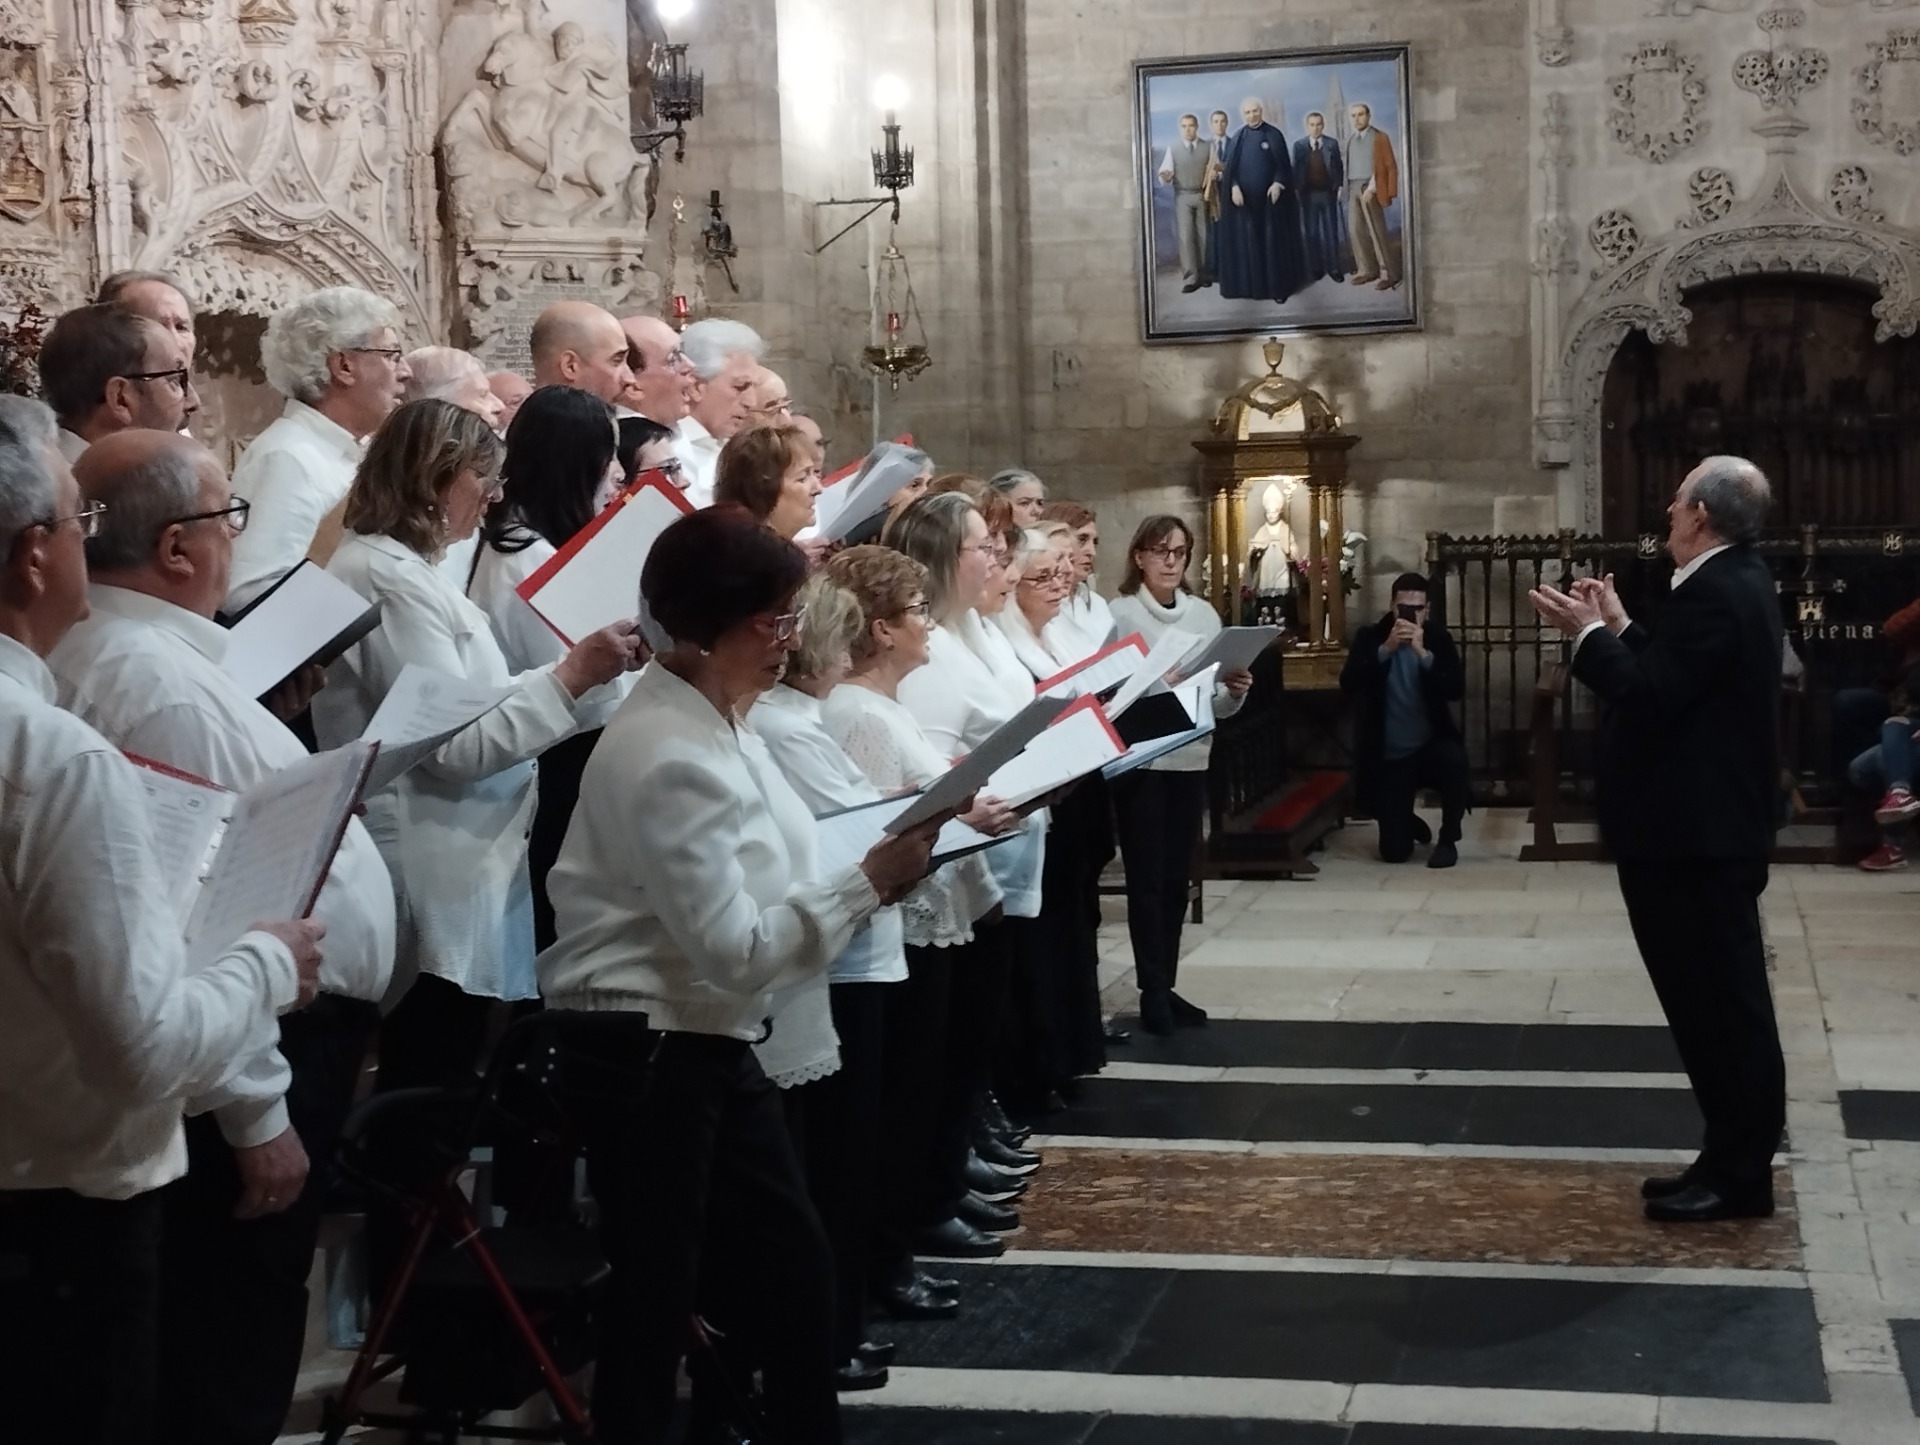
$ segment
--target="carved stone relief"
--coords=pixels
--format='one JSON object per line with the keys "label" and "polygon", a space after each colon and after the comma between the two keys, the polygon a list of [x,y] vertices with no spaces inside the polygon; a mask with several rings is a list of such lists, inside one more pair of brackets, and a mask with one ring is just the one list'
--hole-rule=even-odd
{"label": "carved stone relief", "polygon": [[1699,76],[1697,59],[1682,54],[1672,42],[1646,41],[1625,56],[1628,69],[1607,78],[1612,101],[1608,115],[1610,132],[1615,140],[1630,153],[1657,164],[1693,144],[1701,129],[1700,113],[1706,94],[1706,82]]}
{"label": "carved stone relief", "polygon": [[1873,189],[1868,173],[1864,167],[1857,165],[1846,165],[1835,171],[1827,187],[1827,199],[1839,215],[1848,220],[1871,224],[1884,223],[1884,213],[1872,205]]}
{"label": "carved stone relief", "polygon": [[1733,76],[1736,86],[1758,97],[1767,110],[1793,106],[1802,94],[1818,85],[1831,68],[1828,56],[1821,50],[1783,43],[1781,36],[1804,25],[1805,13],[1796,9],[1775,9],[1756,17],[1759,27],[1769,35],[1769,50],[1747,50],[1734,59]]}
{"label": "carved stone relief", "polygon": [[0,36],[0,215],[19,224],[35,220],[47,209],[59,185],[52,124],[54,105],[50,87],[44,30],[29,25],[24,14],[16,11]]}
{"label": "carved stone relief", "polygon": [[1732,211],[1735,200],[1735,189],[1732,176],[1720,167],[1701,167],[1689,177],[1687,189],[1691,208],[1688,214],[1676,221],[1680,229],[1693,229],[1715,224]]}
{"label": "carved stone relief", "polygon": [[1626,211],[1616,208],[1602,212],[1591,224],[1588,231],[1588,241],[1604,263],[1592,273],[1596,277],[1630,259],[1639,249],[1641,236],[1637,225]]}
{"label": "carved stone relief", "polygon": [[1920,147],[1920,28],[1890,31],[1884,42],[1869,42],[1870,61],[1855,72],[1855,80],[1863,94],[1855,97],[1851,109],[1857,128],[1877,144],[1889,146],[1902,157]]}

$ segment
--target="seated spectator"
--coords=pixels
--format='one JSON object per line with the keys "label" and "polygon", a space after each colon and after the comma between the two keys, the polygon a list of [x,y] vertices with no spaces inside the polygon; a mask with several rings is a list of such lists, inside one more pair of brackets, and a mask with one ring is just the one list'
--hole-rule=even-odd
{"label": "seated spectator", "polygon": [[276,923],[247,932],[210,965],[190,972],[176,907],[144,822],[149,806],[136,768],[105,737],[54,704],[55,683],[43,659],[88,610],[84,540],[98,529],[104,509],[84,501],[57,448],[54,416],[36,402],[0,396],[0,856],[0,1071],[0,1314],[14,1325],[0,1363],[10,1437],[75,1445],[121,1445],[149,1438],[155,1410],[160,1248],[166,1188],[187,1170],[181,1101],[216,1087],[243,1061],[272,1046],[278,1014],[313,998],[324,926],[316,921]]}
{"label": "seated spectator", "polygon": [[755,426],[739,432],[728,441],[720,453],[715,473],[714,504],[741,507],[788,542],[814,521],[816,499],[822,489],[818,455],[801,431],[789,426]]}
{"label": "seated spectator", "polygon": [[1464,696],[1464,673],[1456,646],[1442,623],[1430,615],[1427,579],[1408,572],[1393,581],[1390,609],[1379,621],[1359,628],[1341,673],[1340,688],[1355,700],[1356,800],[1379,821],[1379,857],[1392,864],[1407,861],[1415,845],[1434,836],[1413,809],[1418,788],[1431,785],[1442,794],[1442,825],[1426,866],[1437,869],[1455,866],[1463,816],[1468,809],[1470,782],[1466,752],[1449,705]]}
{"label": "seated spectator", "polygon": [[251,503],[250,526],[235,543],[229,609],[243,607],[308,555],[324,564],[339,541],[339,511],[362,455],[362,443],[399,403],[410,374],[400,340],[398,311],[390,302],[363,290],[342,286],[314,291],[279,311],[269,321],[262,342],[262,364],[269,384],[288,399],[282,414],[243,450],[233,470],[233,490]]}
{"label": "seated spectator", "polygon": [[[329,930],[318,998],[219,1086],[186,1102],[188,1178],[168,1190],[162,1272],[159,1438],[163,1445],[220,1445],[276,1437],[293,1396],[307,1325],[307,1291],[332,1150],[351,1103],[394,955],[394,902],[389,872],[361,822],[350,821],[312,913]],[[65,705],[122,749],[239,791],[306,757],[295,736],[233,680],[221,664],[230,634],[212,619],[226,594],[233,535],[244,529],[247,512],[214,457],[198,443],[168,432],[129,430],[95,443],[74,468],[85,497],[107,508],[99,533],[88,542],[91,612],[49,657]]]}
{"label": "seated spectator", "polygon": [[190,375],[191,355],[174,332],[115,302],[77,308],[60,316],[46,334],[38,359],[43,395],[58,417],[60,453],[71,463],[94,440],[132,427],[179,432],[200,404]]}

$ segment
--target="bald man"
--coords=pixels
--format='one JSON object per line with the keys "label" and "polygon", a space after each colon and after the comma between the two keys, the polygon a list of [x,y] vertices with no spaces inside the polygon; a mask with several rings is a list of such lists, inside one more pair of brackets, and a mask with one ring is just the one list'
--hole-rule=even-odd
{"label": "bald man", "polygon": [[761,364],[753,372],[753,392],[749,408],[751,425],[774,426],[784,425],[791,420],[791,398],[787,384],[780,374]]}
{"label": "bald man", "polygon": [[629,361],[634,380],[619,402],[624,409],[671,429],[687,414],[694,377],[681,351],[679,336],[666,321],[650,315],[633,315],[619,321],[629,343]]}
{"label": "bald man", "polygon": [[522,404],[532,391],[531,384],[518,373],[508,370],[498,370],[487,374],[488,387],[502,408],[497,428],[503,435]]}
{"label": "bald man", "polygon": [[406,402],[428,398],[444,400],[479,415],[495,430],[502,428],[501,403],[492,391],[488,376],[479,360],[469,352],[454,347],[426,346],[407,353],[406,360],[411,374],[403,396]]}
{"label": "bald man", "polygon": [[606,310],[589,302],[569,300],[552,303],[537,318],[530,337],[534,386],[566,385],[585,390],[610,404],[620,401],[634,379],[628,360],[628,337],[617,320]]}

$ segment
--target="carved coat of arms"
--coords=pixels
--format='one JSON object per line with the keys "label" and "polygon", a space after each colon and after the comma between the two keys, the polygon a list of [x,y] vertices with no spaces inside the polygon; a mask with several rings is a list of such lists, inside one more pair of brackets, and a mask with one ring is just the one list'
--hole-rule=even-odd
{"label": "carved coat of arms", "polygon": [[1897,154],[1906,155],[1920,148],[1920,28],[1892,31],[1885,42],[1868,45],[1872,59],[1856,72],[1855,79],[1865,94],[1852,100],[1852,112],[1857,128],[1877,143],[1890,146]]}
{"label": "carved coat of arms", "polygon": [[1645,42],[1627,56],[1628,71],[1608,77],[1610,93],[1609,126],[1613,138],[1631,153],[1658,164],[1692,144],[1699,131],[1699,114],[1707,89],[1694,61],[1666,42]]}
{"label": "carved coat of arms", "polygon": [[52,105],[41,31],[4,0],[0,0],[0,214],[18,223],[34,220],[47,208],[56,182],[48,175],[53,162],[51,142]]}

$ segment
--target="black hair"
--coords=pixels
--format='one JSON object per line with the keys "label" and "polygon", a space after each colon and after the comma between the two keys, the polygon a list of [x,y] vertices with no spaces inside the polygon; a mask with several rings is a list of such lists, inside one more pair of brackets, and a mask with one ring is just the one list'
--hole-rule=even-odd
{"label": "black hair", "polygon": [[647,447],[675,435],[673,429],[644,416],[637,414],[620,418],[617,424],[619,438],[617,452],[623,475],[629,483],[636,477],[638,454]]}
{"label": "black hair", "polygon": [[1428,578],[1417,573],[1407,572],[1396,577],[1391,586],[1390,595],[1396,595],[1402,592],[1417,592],[1430,595],[1431,589]]}
{"label": "black hair", "polygon": [[526,550],[536,535],[557,548],[565,545],[594,516],[594,498],[616,453],[612,408],[591,393],[567,385],[547,385],[534,390],[522,403],[507,430],[501,501],[490,511],[484,531],[485,544],[505,554]]}
{"label": "black hair", "polygon": [[670,524],[656,540],[643,567],[640,589],[648,613],[673,640],[707,648],[738,624],[778,606],[796,592],[808,573],[805,553],[770,530],[742,506],[722,505],[698,510]]}

